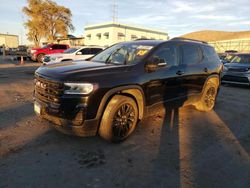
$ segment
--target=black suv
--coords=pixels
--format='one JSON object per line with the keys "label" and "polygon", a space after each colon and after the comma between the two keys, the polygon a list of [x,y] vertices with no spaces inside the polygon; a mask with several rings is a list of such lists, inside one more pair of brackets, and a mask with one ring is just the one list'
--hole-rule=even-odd
{"label": "black suv", "polygon": [[173,102],[181,103],[181,105],[188,105],[193,104],[198,110],[205,111],[211,110],[214,106],[220,83],[220,76],[222,69],[222,65],[217,54],[211,46],[203,42],[180,38],[176,38],[168,41],[144,40],[119,43],[110,47],[93,57],[90,61],[59,63],[40,67],[35,73],[34,110],[39,116],[52,122],[57,129],[65,133],[81,136],[93,136],[98,134],[105,139],[116,142],[123,140],[129,136],[134,130],[138,122],[151,112],[152,108],[159,104],[169,104]]}

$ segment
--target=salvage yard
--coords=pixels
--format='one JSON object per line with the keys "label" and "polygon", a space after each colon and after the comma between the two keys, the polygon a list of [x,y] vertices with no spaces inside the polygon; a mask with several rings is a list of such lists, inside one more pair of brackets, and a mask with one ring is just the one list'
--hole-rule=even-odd
{"label": "salvage yard", "polygon": [[49,123],[36,117],[33,111],[33,74],[39,64],[27,62],[21,66],[11,61],[5,61],[1,59],[0,64],[0,187],[127,187],[232,187],[243,188],[250,187],[250,87],[222,86],[218,98],[215,110],[207,113],[198,112],[192,107],[184,107],[172,110],[160,109],[140,123],[134,134],[125,141],[118,144],[109,143],[98,137],[82,138],[65,135],[53,129]]}

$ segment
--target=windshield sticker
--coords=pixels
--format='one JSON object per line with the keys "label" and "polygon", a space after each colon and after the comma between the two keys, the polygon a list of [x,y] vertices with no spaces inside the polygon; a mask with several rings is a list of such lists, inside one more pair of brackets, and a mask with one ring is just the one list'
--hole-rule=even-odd
{"label": "windshield sticker", "polygon": [[144,49],[139,50],[136,54],[138,56],[143,56],[150,50]]}

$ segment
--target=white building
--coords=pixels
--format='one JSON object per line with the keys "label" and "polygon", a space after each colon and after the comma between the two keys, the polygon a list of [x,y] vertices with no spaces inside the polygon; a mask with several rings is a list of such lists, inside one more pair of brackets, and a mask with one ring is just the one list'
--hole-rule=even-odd
{"label": "white building", "polygon": [[19,44],[19,39],[17,35],[5,34],[0,34],[0,46],[4,46],[3,45],[7,48],[17,48]]}
{"label": "white building", "polygon": [[164,40],[168,40],[169,38],[167,33],[163,31],[152,29],[144,28],[136,26],[129,25],[113,22],[107,22],[109,23],[105,23],[94,25],[89,25],[85,27],[85,45],[91,45],[110,46],[118,42],[129,41],[139,39],[149,39]]}

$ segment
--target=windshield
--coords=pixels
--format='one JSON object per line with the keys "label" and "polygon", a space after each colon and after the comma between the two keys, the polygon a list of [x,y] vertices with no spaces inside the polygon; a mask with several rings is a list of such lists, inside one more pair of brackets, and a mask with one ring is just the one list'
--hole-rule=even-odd
{"label": "windshield", "polygon": [[49,45],[45,45],[41,48],[44,49],[49,48],[51,46]]}
{"label": "windshield", "polygon": [[250,55],[238,55],[234,57],[231,62],[235,63],[250,64]]}
{"label": "windshield", "polygon": [[147,45],[131,44],[124,44],[120,43],[122,44],[117,44],[103,51],[94,57],[93,57],[92,61],[104,63],[117,64],[129,64],[138,62],[140,60],[148,54],[148,53],[154,46]]}
{"label": "windshield", "polygon": [[226,61],[231,62],[231,60],[236,56],[232,54],[228,54],[225,58]]}
{"label": "windshield", "polygon": [[62,53],[64,53],[68,54],[76,52],[78,49],[79,48],[70,48],[66,50]]}

